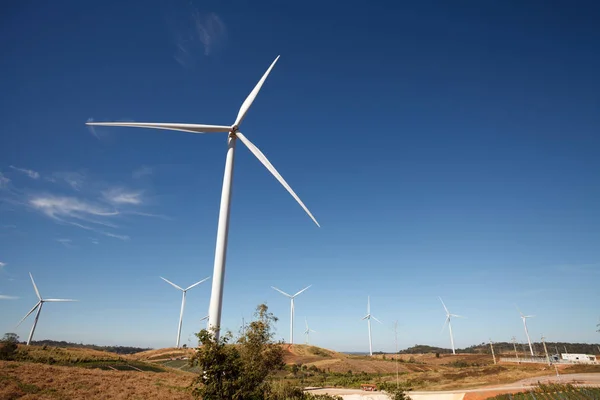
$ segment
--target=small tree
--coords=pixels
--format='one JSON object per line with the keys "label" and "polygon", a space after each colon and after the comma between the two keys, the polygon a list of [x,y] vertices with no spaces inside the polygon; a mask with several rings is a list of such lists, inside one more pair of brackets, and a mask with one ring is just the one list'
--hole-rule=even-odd
{"label": "small tree", "polygon": [[19,338],[17,334],[13,333],[5,333],[0,343],[0,360],[12,360],[18,348],[18,340]]}
{"label": "small tree", "polygon": [[193,391],[194,396],[204,399],[223,400],[227,399],[240,400],[263,399],[270,390],[270,386],[267,378],[276,371],[284,367],[283,356],[283,349],[273,342],[273,324],[278,320],[273,314],[268,312],[268,308],[264,303],[257,307],[255,315],[256,319],[247,326],[244,333],[238,340],[238,346],[227,345],[232,338],[230,331],[216,341],[214,333],[203,330],[197,333],[201,346],[191,361],[199,365],[201,373],[194,382],[196,386]]}
{"label": "small tree", "polygon": [[200,373],[193,383],[197,385],[192,392],[195,397],[199,397],[203,399],[213,399],[217,400],[234,399],[242,399],[239,395],[241,387],[241,374],[242,370],[240,357],[236,348],[226,345],[231,338],[231,333],[228,333],[216,340],[214,332],[203,329],[197,334],[201,347],[198,348],[197,352],[192,358],[191,363],[197,363],[200,368]]}

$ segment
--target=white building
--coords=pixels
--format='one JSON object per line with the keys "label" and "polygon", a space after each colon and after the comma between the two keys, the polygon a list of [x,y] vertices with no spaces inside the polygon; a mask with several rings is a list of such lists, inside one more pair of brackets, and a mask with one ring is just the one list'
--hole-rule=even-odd
{"label": "white building", "polygon": [[578,354],[563,353],[561,356],[562,360],[578,363],[595,363],[596,361],[596,355]]}

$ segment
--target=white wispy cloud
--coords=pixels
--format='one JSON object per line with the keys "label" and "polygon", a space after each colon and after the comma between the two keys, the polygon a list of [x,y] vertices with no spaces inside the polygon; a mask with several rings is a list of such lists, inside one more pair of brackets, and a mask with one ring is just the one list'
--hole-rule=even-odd
{"label": "white wispy cloud", "polygon": [[2,172],[0,172],[0,189],[7,187],[10,182],[10,179],[4,176]]}
{"label": "white wispy cloud", "polygon": [[[14,211],[18,208],[23,208],[35,211],[62,225],[68,225],[91,232],[90,235],[100,235],[125,241],[130,239],[129,235],[121,232],[122,226],[132,220],[127,216],[134,216],[165,219],[171,219],[164,215],[153,213],[149,206],[156,201],[147,197],[146,192],[151,189],[150,182],[144,180],[137,182],[135,189],[122,184],[114,185],[89,179],[87,171],[63,171],[43,175],[44,180],[55,183],[49,187],[60,191],[59,183],[64,183],[62,192],[66,185],[77,192],[70,194],[56,193],[52,191],[41,192],[26,188],[15,187],[12,181],[7,178],[0,180],[0,184],[8,186],[0,194],[0,212],[9,211]],[[133,172],[129,179],[134,179],[152,174],[152,168],[143,166]],[[73,241],[60,236],[56,241],[67,247],[74,246]],[[92,244],[99,244],[98,239],[92,239]],[[2,229],[10,226],[0,225]],[[5,177],[0,172],[0,179]],[[7,205],[11,206],[10,210]]]}
{"label": "white wispy cloud", "polygon": [[15,300],[20,298],[16,296],[14,296],[4,295],[0,294],[0,300]]}
{"label": "white wispy cloud", "polygon": [[67,217],[90,221],[88,216],[97,216],[104,217],[119,215],[119,211],[112,209],[72,197],[57,196],[51,195],[34,197],[30,201],[31,206],[41,211],[48,216],[52,218],[58,218]]}
{"label": "white wispy cloud", "polygon": [[202,13],[194,9],[185,17],[174,22],[176,39],[175,41],[176,51],[174,57],[177,62],[184,67],[188,68],[193,67],[196,62],[199,55],[210,56],[221,44],[225,42],[227,35],[227,30],[225,25],[219,16],[215,13]]}
{"label": "white wispy cloud", "polygon": [[71,171],[69,172],[56,172],[52,174],[52,178],[47,178],[55,183],[57,179],[63,181],[66,183],[74,190],[79,191],[81,190],[84,184],[86,178],[84,173]]}
{"label": "white wispy cloud", "polygon": [[1,269],[7,265],[6,263],[2,262],[0,262],[0,269]]}
{"label": "white wispy cloud", "polygon": [[55,240],[64,246],[68,248],[72,248],[73,247],[72,240],[67,238],[59,238]]}
{"label": "white wispy cloud", "polygon": [[86,225],[81,224],[76,222],[69,222],[71,225],[100,234],[105,236],[110,237],[116,238],[122,240],[128,240],[131,238],[127,235],[123,235],[117,234],[102,230]]}
{"label": "white wispy cloud", "polygon": [[33,170],[22,168],[17,167],[12,165],[9,166],[9,167],[14,170],[25,174],[29,176],[30,178],[34,179],[38,179],[40,178],[40,174],[37,172]]}
{"label": "white wispy cloud", "polygon": [[132,177],[135,179],[139,179],[145,176],[150,175],[153,173],[153,169],[151,167],[147,166],[142,166],[132,172]]}
{"label": "white wispy cloud", "polygon": [[142,197],[141,199],[142,192],[137,191],[133,191],[127,190],[123,188],[112,188],[102,192],[103,197],[104,195],[105,200],[112,204],[121,205],[125,204],[134,205],[138,205],[142,204]]}
{"label": "white wispy cloud", "polygon": [[30,206],[51,218],[59,222],[68,224],[103,235],[124,240],[128,240],[130,236],[117,234],[84,224],[82,222],[113,228],[118,228],[117,224],[99,219],[115,217],[120,214],[118,210],[72,197],[65,197],[59,196],[47,195],[32,198],[29,202]]}

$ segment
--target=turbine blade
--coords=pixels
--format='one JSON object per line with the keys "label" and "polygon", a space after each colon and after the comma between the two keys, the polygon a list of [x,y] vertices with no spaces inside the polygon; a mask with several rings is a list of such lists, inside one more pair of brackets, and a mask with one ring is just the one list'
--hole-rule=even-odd
{"label": "turbine blade", "polygon": [[526,315],[528,316],[523,316],[523,318],[532,318],[536,316],[534,315]]}
{"label": "turbine blade", "polygon": [[95,126],[107,126],[128,127],[132,127],[156,129],[167,130],[180,131],[199,134],[197,133],[227,132],[231,131],[231,126],[194,124],[180,123],[156,123],[134,122],[87,122],[86,125]]}
{"label": "turbine blade", "polygon": [[373,319],[381,324],[383,324],[381,321],[376,318],[377,317],[372,316]]}
{"label": "turbine blade", "polygon": [[273,286],[271,286],[273,289],[290,298],[292,298],[294,297],[290,295],[277,288]]}
{"label": "turbine blade", "polygon": [[40,300],[20,321],[16,326],[15,328],[19,326],[25,319],[37,309],[41,302],[41,300]]}
{"label": "turbine blade", "polygon": [[306,317],[305,316],[305,321],[307,332],[309,328],[308,325]]}
{"label": "turbine blade", "polygon": [[366,316],[361,319],[364,320],[370,318],[370,314],[367,314]]}
{"label": "turbine blade", "polygon": [[80,300],[68,299],[44,299],[43,302],[77,302]]}
{"label": "turbine blade", "polygon": [[450,320],[450,316],[447,316],[447,317],[440,332],[441,333],[443,332],[446,326]]}
{"label": "turbine blade", "polygon": [[206,316],[202,318],[201,318],[200,322],[201,321],[205,320],[209,318],[208,314],[207,316]]}
{"label": "turbine blade", "polygon": [[184,290],[186,291],[204,282],[210,278],[211,277],[208,277],[200,281],[195,283]]}
{"label": "turbine blade", "polygon": [[175,284],[168,280],[162,277],[159,278],[163,279],[166,282],[173,286],[174,287],[182,291],[184,291],[184,289]]}
{"label": "turbine blade", "polygon": [[293,190],[261,151],[240,132],[237,132],[236,135],[260,161],[285,188],[300,205],[315,223],[316,225],[320,227],[319,223],[300,199]]}
{"label": "turbine blade", "polygon": [[446,312],[446,314],[450,314],[446,306],[441,298],[442,297],[438,297],[442,303],[444,308]]}
{"label": "turbine blade", "polygon": [[467,318],[467,317],[459,315],[453,314],[449,314],[453,317],[463,318]]}
{"label": "turbine blade", "polygon": [[292,296],[292,297],[296,297],[297,296],[312,286],[313,285],[310,285],[305,288],[301,290]]}
{"label": "turbine blade", "polygon": [[36,285],[32,275],[31,272],[29,274],[35,291],[38,298],[40,300],[42,299],[38,289]]}
{"label": "turbine blade", "polygon": [[247,97],[241,106],[238,113],[234,126],[239,126],[245,117],[250,107],[255,99],[261,88],[274,66],[278,60],[280,56],[277,56],[268,69],[251,92]]}
{"label": "turbine blade", "polygon": [[518,305],[515,304],[516,307],[522,318],[524,315],[525,314],[523,314],[518,306]]}

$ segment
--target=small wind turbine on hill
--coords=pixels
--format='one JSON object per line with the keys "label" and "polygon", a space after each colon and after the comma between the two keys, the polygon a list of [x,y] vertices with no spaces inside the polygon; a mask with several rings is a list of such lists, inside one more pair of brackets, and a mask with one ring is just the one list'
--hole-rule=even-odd
{"label": "small wind turbine on hill", "polygon": [[529,318],[533,318],[535,316],[533,315],[525,315],[521,312],[519,308],[517,307],[524,325],[524,327],[529,346],[530,351],[532,358],[534,355],[534,353],[532,345],[528,331],[527,322],[525,321]]}
{"label": "small wind turbine on hill", "polygon": [[310,332],[317,333],[317,332],[309,328],[309,326],[306,317],[305,318],[306,329],[304,332],[306,336],[306,344],[309,345],[310,343]]}
{"label": "small wind turbine on hill", "polygon": [[293,344],[293,338],[294,316],[294,299],[300,294],[313,285],[309,285],[295,294],[294,295],[290,295],[275,287],[271,286],[273,289],[279,292],[289,298],[290,298],[291,302],[291,306],[290,310],[291,314],[290,319],[290,344]]}
{"label": "small wind turbine on hill", "polygon": [[31,273],[29,273],[34,289],[39,300],[36,304],[22,319],[17,325],[17,327],[31,314],[37,309],[37,312],[35,316],[34,322],[27,341],[27,345],[30,345],[39,317],[42,307],[45,302],[74,302],[79,300],[67,299],[43,299],[40,294],[38,289],[35,283]]}
{"label": "small wind turbine on hill", "polygon": [[381,324],[382,324],[382,322],[372,315],[370,311],[370,296],[368,296],[367,313],[362,319],[363,320],[367,319],[368,325],[369,349],[369,353],[371,357],[372,355],[372,343],[371,324],[371,319],[373,319]]}
{"label": "small wind turbine on hill", "polygon": [[269,74],[279,59],[279,55],[273,62],[243,103],[233,124],[229,126],[221,125],[214,125],[171,123],[110,122],[87,122],[87,125],[133,127],[180,131],[197,134],[202,133],[211,133],[215,132],[228,133],[228,148],[226,158],[220,206],[214,264],[213,281],[209,311],[209,327],[215,329],[215,336],[218,340],[221,318],[223,290],[224,282],[230,211],[235,146],[238,138],[246,146],[293,197],[315,223],[319,226],[318,222],[300,199],[262,152],[239,131],[239,127]]}
{"label": "small wind turbine on hill", "polygon": [[184,311],[186,296],[187,291],[196,286],[204,282],[209,279],[209,277],[197,282],[190,286],[184,289],[168,280],[162,277],[160,278],[174,287],[179,290],[183,291],[180,315],[177,334],[176,347],[179,348],[180,346],[180,339],[182,324],[182,322]]}
{"label": "small wind turbine on hill", "polygon": [[446,313],[446,319],[444,324],[442,328],[442,332],[447,324],[448,325],[450,337],[451,341],[452,351],[454,355],[456,354],[455,349],[454,340],[451,325],[451,317],[466,318],[464,317],[459,315],[453,314],[451,314],[441,298],[440,296],[439,298],[443,305],[444,309]]}

